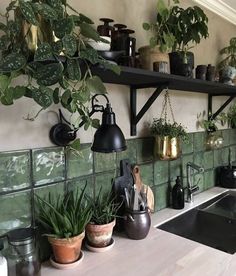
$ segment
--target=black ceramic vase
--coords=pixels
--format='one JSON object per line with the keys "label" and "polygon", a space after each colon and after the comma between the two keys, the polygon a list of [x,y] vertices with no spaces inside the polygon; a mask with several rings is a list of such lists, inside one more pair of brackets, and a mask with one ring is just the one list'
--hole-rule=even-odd
{"label": "black ceramic vase", "polygon": [[[180,52],[171,52],[170,54],[169,52],[170,64],[170,70],[171,74],[184,76],[192,78],[193,77],[193,73],[192,71],[194,68],[194,56],[192,52],[186,52],[188,53]],[[183,59],[187,59],[187,63],[183,61],[185,60]],[[184,56],[186,53],[186,58],[184,58]]]}
{"label": "black ceramic vase", "polygon": [[151,225],[151,220],[150,215],[147,209],[144,211],[139,211],[127,210],[125,215],[124,228],[127,235],[130,239],[138,240],[143,239],[147,236]]}

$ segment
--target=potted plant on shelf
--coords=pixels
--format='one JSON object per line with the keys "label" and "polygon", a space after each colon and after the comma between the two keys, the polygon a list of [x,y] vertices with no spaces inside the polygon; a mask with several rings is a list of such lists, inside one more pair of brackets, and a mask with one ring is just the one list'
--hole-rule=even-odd
{"label": "potted plant on shelf", "polygon": [[[172,6],[170,6],[170,0],[168,6],[166,6],[163,0],[159,0],[157,3],[157,14],[155,23],[149,23],[145,22],[143,25],[144,30],[151,31],[152,35],[150,41],[149,46],[144,46],[139,49],[141,66],[145,69],[153,70],[153,62],[163,62],[167,63],[169,73],[169,61],[168,50],[172,49],[174,44],[175,38],[173,34],[169,29],[168,22],[171,12]],[[173,0],[174,4],[180,3],[178,0]]]}
{"label": "potted plant on shelf", "polygon": [[[5,23],[0,23],[0,29],[3,34],[0,38],[0,53],[2,57],[0,64],[0,100],[3,105],[11,105],[20,98],[25,97],[30,98],[39,105],[39,109],[33,117],[28,115],[27,119],[34,120],[40,111],[44,110],[55,104],[60,104],[72,114],[77,113],[78,119],[75,127],[79,126],[81,121],[85,121],[84,128],[86,129],[90,126],[96,127],[99,123],[97,119],[90,119],[88,105],[93,94],[98,93],[105,93],[106,90],[100,78],[92,73],[91,66],[95,64],[100,64],[119,73],[119,67],[113,65],[107,62],[87,42],[89,38],[95,41],[102,41],[102,39],[92,25],[93,21],[89,18],[75,10],[67,1],[58,0],[54,1],[25,0],[10,1],[5,13]],[[13,81],[20,76],[24,76],[25,80],[21,85],[16,86]],[[80,145],[76,141],[74,145]]]}
{"label": "potted plant on shelf", "polygon": [[72,191],[67,193],[64,197],[62,196],[53,197],[50,193],[47,200],[37,196],[37,218],[39,222],[43,227],[47,233],[49,243],[51,244],[53,251],[54,261],[61,264],[66,264],[75,262],[80,258],[82,241],[85,235],[85,227],[90,220],[92,215],[91,208],[85,197],[85,187],[80,194],[78,192],[74,195]]}
{"label": "potted plant on shelf", "polygon": [[181,154],[181,148],[180,144],[181,140],[183,141],[187,141],[187,134],[183,126],[174,121],[175,122],[171,123],[162,118],[156,119],[158,118],[154,118],[152,123],[150,127],[151,133],[151,134],[155,136],[155,156],[159,158],[161,160],[173,160],[178,158]]}
{"label": "potted plant on shelf", "polygon": [[236,69],[236,37],[230,38],[229,45],[221,49],[219,53],[224,57],[218,64],[219,76],[219,81],[225,83],[229,82],[229,84],[235,84],[235,77],[234,80],[232,74]]}
{"label": "potted plant on shelf", "polygon": [[107,247],[115,242],[111,240],[112,238],[113,229],[115,225],[116,221],[116,215],[118,210],[120,206],[119,204],[115,203],[115,199],[111,192],[103,192],[101,187],[98,194],[95,198],[89,196],[89,201],[91,206],[92,212],[91,220],[86,227],[86,234],[87,242],[86,246],[91,250],[96,251],[96,248],[103,248]]}
{"label": "potted plant on shelf", "polygon": [[172,53],[169,54],[170,58],[170,68],[171,74],[183,75],[184,76],[192,77],[192,71],[194,67],[194,56],[192,52],[189,52],[190,49],[194,47],[189,44],[199,44],[202,38],[206,39],[209,35],[208,30],[208,19],[206,15],[202,9],[197,6],[189,7],[185,9],[178,6],[174,6],[171,10],[171,13],[168,20],[168,26],[170,31],[176,39],[174,44]]}

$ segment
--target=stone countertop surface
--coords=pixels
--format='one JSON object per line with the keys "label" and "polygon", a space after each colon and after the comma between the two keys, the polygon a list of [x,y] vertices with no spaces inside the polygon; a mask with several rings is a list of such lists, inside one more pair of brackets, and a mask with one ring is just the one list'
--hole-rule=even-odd
{"label": "stone countertop surface", "polygon": [[193,204],[186,203],[185,208],[181,210],[176,210],[169,208],[164,209],[152,215],[152,226],[148,235],[144,240],[133,240],[120,236],[114,236],[115,244],[111,250],[101,253],[90,252],[83,248],[84,258],[77,268],[66,270],[59,270],[52,267],[48,261],[42,265],[41,276],[98,276],[102,275],[113,276],[202,276],[236,276],[236,254],[232,255],[181,237],[155,228],[158,225],[216,196],[225,191],[226,189],[215,187],[195,196]]}

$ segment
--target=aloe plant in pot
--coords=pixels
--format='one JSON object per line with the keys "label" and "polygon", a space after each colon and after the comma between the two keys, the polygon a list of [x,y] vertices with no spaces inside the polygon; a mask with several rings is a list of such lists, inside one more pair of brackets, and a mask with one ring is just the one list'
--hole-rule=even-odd
{"label": "aloe plant in pot", "polygon": [[[0,24],[0,29],[3,34],[0,38],[0,54],[2,58],[0,62],[0,100],[3,105],[12,105],[17,100],[24,97],[30,98],[39,105],[38,112],[32,116],[27,117],[32,120],[36,118],[38,113],[54,105],[60,104],[64,108],[70,113],[78,116],[76,122],[75,129],[83,120],[85,130],[90,126],[97,127],[99,123],[97,119],[91,119],[89,115],[89,105],[92,95],[96,93],[106,93],[106,89],[99,77],[92,74],[91,67],[95,64],[100,64],[119,73],[119,67],[106,62],[87,42],[89,38],[98,41],[102,40],[92,25],[93,21],[89,18],[75,10],[66,0],[18,0],[11,1],[5,12],[5,22]],[[16,86],[13,81],[20,76],[23,76],[25,80],[21,85]]]}
{"label": "aloe plant in pot", "polygon": [[75,262],[79,259],[82,241],[85,235],[85,227],[90,220],[92,215],[91,208],[85,197],[85,187],[79,194],[78,190],[75,196],[72,191],[67,193],[64,197],[62,196],[53,197],[50,193],[47,199],[42,198],[38,196],[36,197],[37,207],[37,219],[46,231],[49,242],[52,247],[55,261],[64,264]]}
{"label": "aloe plant in pot", "polygon": [[95,199],[93,197],[89,197],[89,201],[91,205],[92,212],[91,221],[87,224],[86,229],[86,236],[89,245],[93,247],[100,248],[108,246],[110,244],[114,227],[116,222],[116,215],[118,210],[120,206],[119,204],[115,203],[115,199],[111,192],[103,192],[101,187]]}

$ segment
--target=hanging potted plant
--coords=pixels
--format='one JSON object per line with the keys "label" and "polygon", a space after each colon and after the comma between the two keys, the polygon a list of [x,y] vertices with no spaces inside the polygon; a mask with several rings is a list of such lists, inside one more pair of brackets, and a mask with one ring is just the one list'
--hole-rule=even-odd
{"label": "hanging potted plant", "polygon": [[[23,97],[30,98],[40,106],[37,113],[33,115],[28,115],[26,119],[34,120],[40,112],[54,105],[60,104],[68,111],[72,114],[77,114],[78,118],[76,121],[75,129],[83,120],[85,130],[90,126],[97,127],[99,123],[97,119],[91,119],[89,115],[89,104],[92,95],[98,93],[106,93],[106,89],[100,78],[92,73],[91,67],[96,64],[100,64],[119,73],[119,67],[105,61],[88,43],[89,38],[95,41],[104,41],[93,27],[93,21],[89,18],[75,10],[66,0],[50,0],[46,1],[32,0],[17,0],[11,1],[5,12],[5,22],[0,24],[0,29],[3,34],[0,38],[0,52],[1,56],[0,67],[0,102],[5,105],[11,105],[17,100]],[[22,75],[25,79],[24,84],[16,86],[14,80]],[[80,145],[75,141],[74,145]]]}
{"label": "hanging potted plant", "polygon": [[55,199],[50,193],[47,200],[37,196],[37,218],[39,222],[44,228],[48,237],[48,240],[51,245],[53,250],[54,260],[56,263],[65,264],[76,262],[81,256],[81,249],[82,241],[85,235],[85,227],[90,220],[92,214],[90,206],[85,198],[85,187],[79,195],[79,191],[74,195],[72,191],[67,193],[64,197],[58,195]]}
{"label": "hanging potted plant", "polygon": [[[149,46],[144,46],[139,49],[140,56],[140,60],[141,64],[144,69],[153,70],[154,63],[162,62],[168,65],[162,69],[167,72],[165,73],[169,73],[169,61],[168,50],[172,49],[175,39],[174,35],[170,31],[168,26],[168,22],[171,12],[172,6],[170,6],[170,0],[168,6],[166,6],[163,0],[159,0],[157,3],[157,11],[156,22],[152,23],[146,23],[148,22],[143,23],[143,28],[147,31],[151,31],[152,35],[150,41]],[[172,0],[176,4],[180,2],[177,0]]]}
{"label": "hanging potted plant", "polygon": [[229,84],[234,85],[236,81],[234,77],[236,73],[236,37],[234,37],[230,39],[229,45],[225,47],[220,50],[220,56],[221,54],[224,58],[220,61],[218,65],[219,75],[219,81],[225,83]]}
{"label": "hanging potted plant", "polygon": [[115,225],[116,221],[116,215],[118,210],[120,206],[119,204],[115,203],[115,198],[113,197],[111,192],[102,192],[102,188],[98,191],[98,195],[95,198],[89,197],[89,201],[91,205],[92,215],[89,223],[87,224],[86,229],[87,247],[92,250],[96,250],[96,248],[104,248],[115,243],[112,241],[112,237],[113,229]]}
{"label": "hanging potted plant", "polygon": [[189,77],[193,77],[192,71],[194,67],[194,56],[192,52],[188,51],[195,46],[191,46],[191,44],[199,44],[202,38],[206,39],[209,35],[208,30],[208,19],[206,15],[202,9],[197,6],[189,7],[185,9],[178,6],[174,6],[171,10],[171,13],[168,20],[168,25],[170,32],[175,36],[175,41],[172,53],[169,54],[170,58],[170,68],[171,74],[181,75]]}
{"label": "hanging potted plant", "polygon": [[[154,118],[152,123],[150,127],[151,134],[155,136],[155,144],[154,155],[161,160],[173,160],[179,158],[181,154],[181,141],[187,141],[187,134],[184,127],[176,122],[174,118],[173,112],[171,107],[169,95],[168,90],[165,95],[162,113],[160,118]],[[173,123],[167,120],[167,105],[169,105],[173,122]],[[164,114],[164,119],[163,117]]]}

